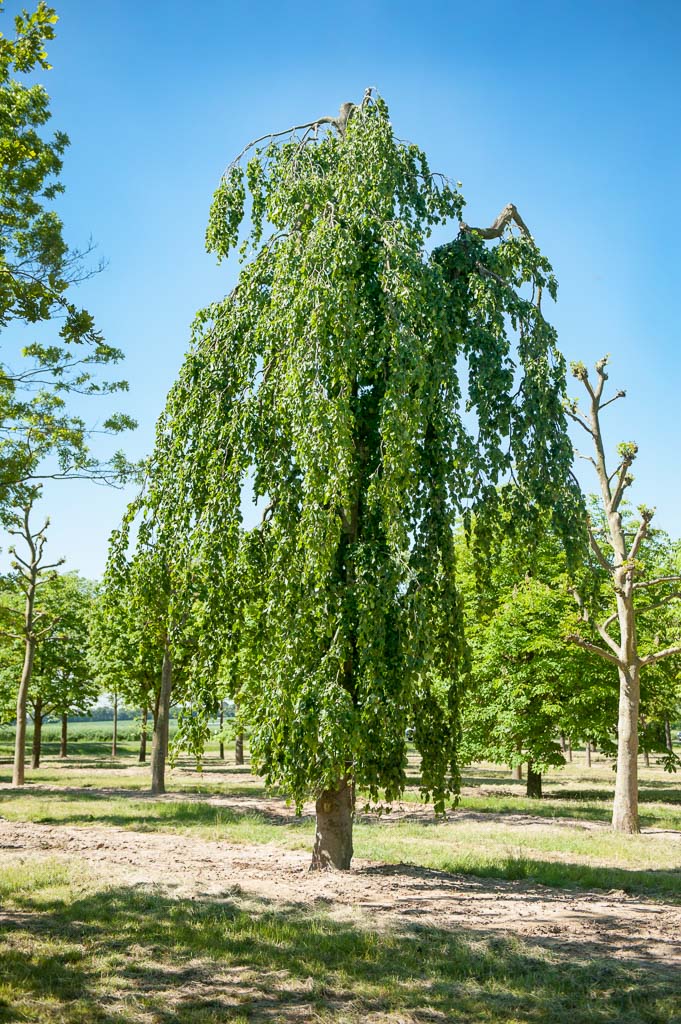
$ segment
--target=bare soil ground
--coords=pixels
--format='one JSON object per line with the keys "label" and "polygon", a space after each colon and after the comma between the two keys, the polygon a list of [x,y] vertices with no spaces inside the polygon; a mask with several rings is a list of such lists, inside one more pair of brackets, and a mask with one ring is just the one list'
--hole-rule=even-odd
{"label": "bare soil ground", "polygon": [[[525,882],[506,882],[472,878],[408,866],[355,861],[352,872],[309,873],[309,853],[285,850],[275,845],[235,845],[173,834],[138,832],[119,828],[55,826],[0,820],[0,854],[8,863],[50,856],[88,866],[90,870],[113,884],[153,886],[170,895],[218,900],[236,895],[253,896],[291,905],[318,906],[339,919],[360,916],[373,927],[398,924],[473,930],[484,936],[514,934],[534,943],[573,952],[580,957],[607,956],[674,969],[681,967],[681,908],[642,899],[616,891],[607,893],[557,890]],[[273,813],[288,813],[281,802],[247,798],[262,813],[271,804]]]}

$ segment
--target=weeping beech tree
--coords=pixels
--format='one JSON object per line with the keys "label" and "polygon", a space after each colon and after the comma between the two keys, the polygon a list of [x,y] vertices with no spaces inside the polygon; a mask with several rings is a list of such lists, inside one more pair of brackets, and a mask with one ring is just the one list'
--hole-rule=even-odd
{"label": "weeping beech tree", "polygon": [[[222,259],[238,246],[244,265],[232,294],[197,314],[192,345],[158,428],[148,499],[177,551],[184,546],[203,581],[206,620],[214,623],[205,642],[239,665],[237,703],[250,728],[252,764],[268,783],[282,786],[298,804],[316,797],[317,827],[312,866],[349,868],[352,854],[352,820],[356,789],[389,803],[405,786],[405,727],[415,722],[414,741],[420,753],[422,794],[441,812],[458,788],[459,697],[467,662],[462,615],[454,574],[454,520],[475,511],[478,537],[488,533],[497,507],[512,495],[511,526],[532,522],[533,509],[549,507],[564,534],[572,528],[577,495],[566,486],[572,456],[562,409],[564,366],[553,330],[540,311],[542,289],[555,296],[555,279],[514,206],[507,206],[490,228],[477,230],[460,223],[465,200],[447,178],[431,173],[423,151],[395,138],[384,101],[367,93],[361,105],[344,104],[339,115],[257,140],[227,169],[215,193],[207,234],[207,247]],[[263,513],[259,527],[243,532],[242,491],[251,486]],[[430,232],[453,222],[455,239],[428,252]],[[517,487],[500,487],[512,474]]]}

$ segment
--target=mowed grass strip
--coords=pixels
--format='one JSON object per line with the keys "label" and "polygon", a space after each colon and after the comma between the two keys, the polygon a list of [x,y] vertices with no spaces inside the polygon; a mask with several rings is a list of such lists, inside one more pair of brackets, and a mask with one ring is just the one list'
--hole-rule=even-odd
{"label": "mowed grass strip", "polygon": [[661,965],[627,963],[590,955],[576,943],[557,950],[458,928],[454,931],[415,925],[373,929],[364,916],[338,921],[329,910],[308,909],[233,895],[219,901],[173,899],[153,890],[104,885],[80,871],[58,863],[28,861],[17,868],[0,869],[0,898],[3,908],[0,936],[0,1021],[46,1022],[50,1024],[140,1024],[151,1021],[185,1024],[318,1021],[327,1024],[453,1022],[471,1024],[644,1024],[667,1024],[679,1018],[677,979]]}
{"label": "mowed grass strip", "polygon": [[[511,880],[528,879],[550,886],[612,889],[681,902],[681,841],[661,835],[624,836],[615,834],[605,827],[540,821],[530,825],[484,816],[471,822],[464,811],[440,822],[390,819],[363,820],[354,826],[355,856],[364,859],[395,864],[402,863],[451,872]],[[282,803],[280,814],[275,807],[268,813],[188,798],[140,799],[124,792],[100,794],[78,791],[45,792],[27,789],[3,791],[0,795],[0,815],[9,820],[84,827],[98,825],[136,830],[185,834],[230,843],[276,843],[287,849],[311,849],[314,835],[314,820],[290,815]]]}

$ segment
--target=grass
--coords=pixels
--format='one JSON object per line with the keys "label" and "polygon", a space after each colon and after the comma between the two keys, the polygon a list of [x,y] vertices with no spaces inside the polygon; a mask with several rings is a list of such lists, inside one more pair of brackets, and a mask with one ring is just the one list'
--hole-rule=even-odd
{"label": "grass", "polygon": [[45,862],[0,869],[0,898],[4,907],[3,936],[0,940],[0,1020],[65,1024],[197,1024],[316,1021],[325,1024],[446,1021],[456,1024],[667,1024],[680,1020],[677,979],[659,967],[593,957],[577,943],[558,949],[456,928],[456,932],[417,924],[376,929],[357,915],[338,921],[329,910],[307,910],[233,894],[220,901],[171,899],[159,893],[120,886],[107,887],[60,864]]}

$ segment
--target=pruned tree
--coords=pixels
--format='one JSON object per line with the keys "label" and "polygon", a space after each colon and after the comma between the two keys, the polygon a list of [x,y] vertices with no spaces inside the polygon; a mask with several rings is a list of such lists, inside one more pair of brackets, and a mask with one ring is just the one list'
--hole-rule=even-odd
{"label": "pruned tree", "polygon": [[580,608],[583,622],[593,630],[592,638],[583,636],[583,630],[569,636],[573,642],[597,655],[617,669],[619,680],[618,746],[616,783],[612,822],[615,831],[638,833],[638,737],[641,669],[681,653],[681,634],[670,644],[641,653],[637,631],[639,617],[681,599],[681,576],[677,573],[647,574],[641,557],[643,546],[650,533],[654,509],[641,505],[638,509],[640,517],[633,531],[628,531],[623,514],[623,499],[634,478],[630,471],[639,449],[635,443],[621,443],[618,447],[618,464],[612,471],[608,468],[601,424],[601,411],[626,394],[620,390],[607,398],[605,394],[607,356],[595,364],[595,378],[591,377],[583,363],[572,363],[572,374],[584,385],[588,398],[588,408],[584,414],[575,399],[566,405],[567,414],[590,436],[593,454],[583,456],[592,464],[598,480],[603,511],[603,530],[599,531],[592,518],[588,525],[590,546],[597,564],[606,575],[615,608],[603,617],[593,613],[584,595],[576,588],[573,594]]}
{"label": "pruned tree", "polygon": [[[229,166],[214,196],[207,234],[207,247],[221,259],[238,245],[246,263],[233,292],[196,316],[192,346],[159,425],[150,481],[154,512],[175,552],[183,549],[203,581],[213,642],[223,647],[237,617],[242,671],[235,699],[248,724],[252,762],[268,783],[282,786],[299,805],[312,794],[318,815],[312,866],[349,868],[352,854],[352,823],[356,790],[388,803],[398,797],[406,783],[405,727],[415,720],[423,793],[441,811],[458,790],[459,699],[466,663],[461,609],[454,576],[455,519],[476,509],[481,537],[507,498],[515,502],[513,527],[528,521],[531,503],[551,508],[565,530],[571,529],[576,493],[564,484],[572,459],[563,413],[564,364],[540,305],[542,290],[555,295],[554,276],[513,206],[490,229],[476,230],[461,222],[464,199],[450,180],[431,172],[424,152],[395,138],[385,102],[367,92],[361,105],[344,104],[339,114],[259,139]],[[244,536],[241,526],[241,493],[249,478],[264,510],[261,525]],[[458,223],[455,240],[428,253],[428,240],[435,227]],[[513,493],[497,486],[514,474]],[[251,225],[240,234],[248,208]]]}
{"label": "pruned tree", "polygon": [[48,518],[40,529],[34,531],[30,521],[34,502],[40,490],[36,487],[27,498],[25,507],[8,518],[10,524],[9,533],[25,542],[26,550],[20,555],[13,544],[9,550],[11,555],[16,584],[23,596],[23,609],[19,623],[10,608],[2,607],[3,618],[10,620],[2,631],[7,638],[19,641],[23,648],[23,657],[16,699],[16,716],[15,747],[12,784],[16,787],[24,786],[25,777],[25,748],[28,698],[37,644],[51,633],[55,625],[46,611],[36,606],[38,587],[52,579],[56,568],[63,563],[63,559],[47,565],[44,560],[44,550],[47,538]]}

